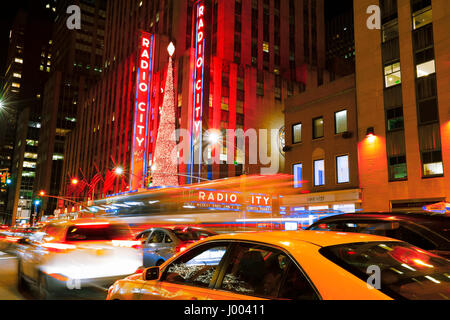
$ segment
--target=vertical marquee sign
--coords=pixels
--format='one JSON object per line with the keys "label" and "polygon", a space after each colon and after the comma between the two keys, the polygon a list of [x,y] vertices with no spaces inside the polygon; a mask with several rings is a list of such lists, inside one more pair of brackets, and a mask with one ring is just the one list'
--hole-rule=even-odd
{"label": "vertical marquee sign", "polygon": [[140,43],[138,53],[137,79],[136,82],[136,99],[134,120],[131,167],[130,180],[130,190],[136,190],[144,187],[144,180],[147,169],[147,154],[148,121],[150,105],[151,80],[153,68],[154,35],[141,31],[140,36]]}
{"label": "vertical marquee sign", "polygon": [[203,0],[199,0],[194,4],[193,21],[193,26],[194,36],[193,38],[194,48],[193,91],[193,102],[191,132],[192,130],[189,169],[189,183],[195,182],[193,177],[202,177],[203,131],[208,130],[209,88],[209,83],[210,73],[209,69],[210,49],[209,33],[210,27],[210,19],[211,15],[209,11],[209,1]]}

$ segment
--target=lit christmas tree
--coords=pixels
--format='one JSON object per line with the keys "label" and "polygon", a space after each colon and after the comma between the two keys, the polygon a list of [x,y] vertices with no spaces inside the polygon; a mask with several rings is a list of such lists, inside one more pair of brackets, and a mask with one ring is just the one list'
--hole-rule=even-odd
{"label": "lit christmas tree", "polygon": [[175,138],[176,134],[176,127],[175,123],[176,119],[175,108],[175,97],[174,92],[172,56],[175,48],[171,42],[168,49],[169,53],[169,64],[166,79],[164,98],[161,110],[160,120],[152,168],[153,186],[157,187],[164,186],[178,186],[178,167],[177,154],[176,150],[177,146]]}

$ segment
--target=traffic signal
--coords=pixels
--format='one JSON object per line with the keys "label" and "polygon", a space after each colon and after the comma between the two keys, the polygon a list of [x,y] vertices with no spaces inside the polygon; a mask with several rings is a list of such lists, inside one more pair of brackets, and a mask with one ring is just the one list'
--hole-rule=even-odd
{"label": "traffic signal", "polygon": [[147,175],[145,178],[144,182],[145,186],[150,187],[152,186],[152,183],[153,179],[151,175]]}

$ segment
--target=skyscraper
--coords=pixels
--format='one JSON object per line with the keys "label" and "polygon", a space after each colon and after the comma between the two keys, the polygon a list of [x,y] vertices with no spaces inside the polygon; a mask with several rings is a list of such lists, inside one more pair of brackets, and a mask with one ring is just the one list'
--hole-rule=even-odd
{"label": "skyscraper", "polygon": [[32,196],[37,154],[36,150],[40,127],[40,117],[42,109],[42,102],[41,97],[45,81],[48,77],[51,60],[50,52],[51,42],[51,25],[53,14],[51,7],[47,8],[39,1],[29,2],[29,7],[19,11],[14,21],[10,34],[9,55],[3,99],[6,107],[2,112],[2,116],[10,116],[6,123],[2,123],[3,150],[10,151],[2,154],[6,161],[1,167],[11,170],[10,184],[8,186],[8,197],[5,220],[14,224],[16,216],[25,222],[29,219],[32,206]]}
{"label": "skyscraper", "polygon": [[[85,93],[100,77],[102,70],[102,60],[104,45],[104,37],[106,1],[102,0],[93,1],[83,0],[76,1],[59,1],[56,8],[57,17],[54,24],[52,54],[52,69],[50,78],[46,83],[43,95],[42,129],[39,141],[38,158],[36,173],[36,182],[34,186],[34,193],[37,194],[44,189],[47,195],[58,195],[61,179],[63,179],[62,170],[64,155],[64,145],[67,134],[74,129],[77,121],[77,108]],[[69,5],[78,5],[81,11],[81,30],[67,28],[67,20],[70,16],[66,12]],[[42,209],[53,211],[58,202],[55,198],[47,197],[43,203]]]}

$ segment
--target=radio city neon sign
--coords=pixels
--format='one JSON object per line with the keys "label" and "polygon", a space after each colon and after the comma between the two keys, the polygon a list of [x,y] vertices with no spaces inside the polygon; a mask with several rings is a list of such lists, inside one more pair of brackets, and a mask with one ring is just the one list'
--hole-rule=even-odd
{"label": "radio city neon sign", "polygon": [[145,32],[141,32],[136,89],[136,100],[134,124],[133,137],[132,164],[132,173],[130,176],[130,182],[132,190],[140,188],[143,186],[144,175],[147,167],[147,146],[148,124],[150,97],[151,78],[152,74],[153,55],[154,39],[153,35]]}
{"label": "radio city neon sign", "polygon": [[203,88],[204,61],[205,57],[204,51],[205,45],[205,24],[204,20],[205,6],[204,4],[199,4],[197,10],[196,42],[195,66],[194,89],[194,136],[198,137],[200,133],[202,121]]}
{"label": "radio city neon sign", "polygon": [[221,192],[210,192],[200,191],[199,194],[198,200],[201,201],[215,202],[228,203],[234,204],[238,203],[239,198],[237,194],[233,193]]}
{"label": "radio city neon sign", "polygon": [[[227,192],[215,191],[199,191],[198,196],[198,201],[211,202],[225,203],[230,204],[239,204],[241,200],[238,193]],[[262,195],[250,195],[248,199],[248,204],[255,206],[272,206],[272,199],[270,196]]]}

